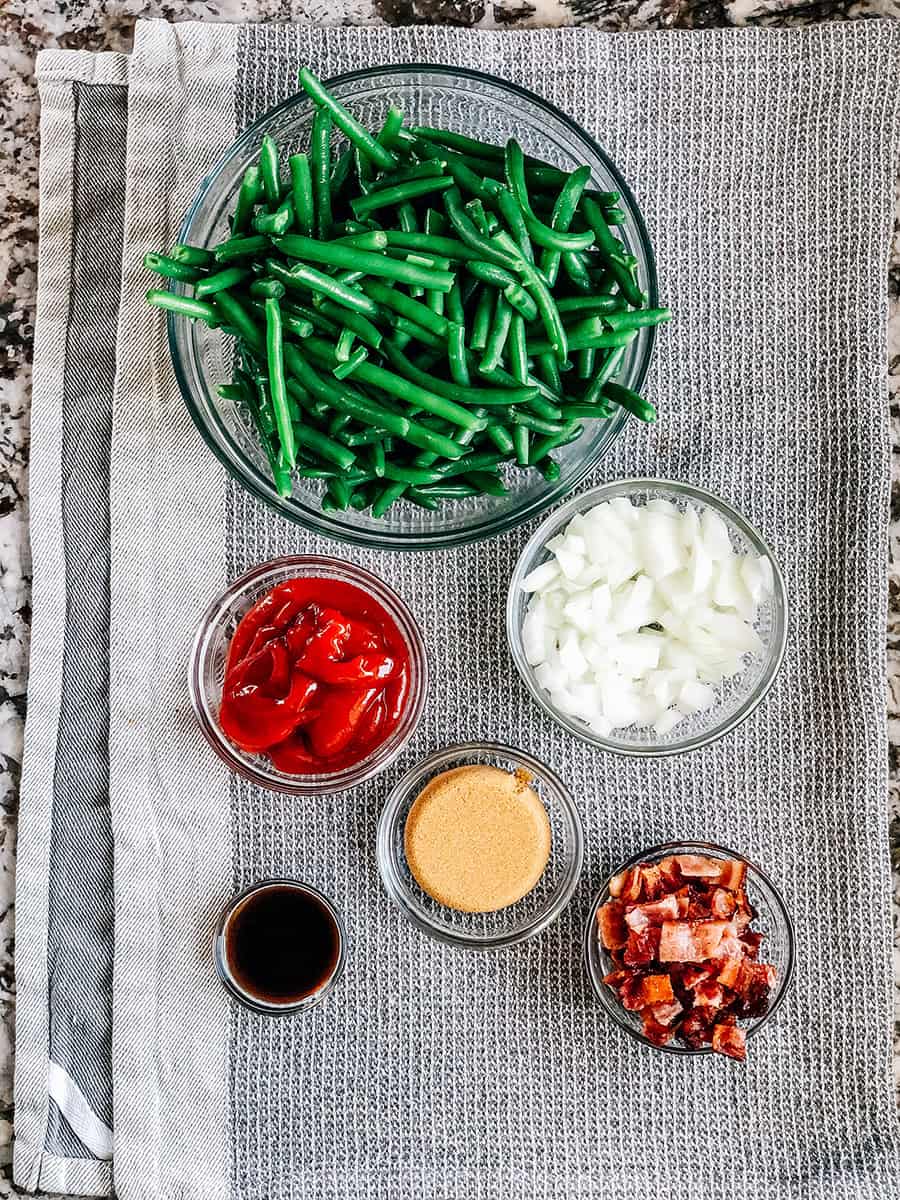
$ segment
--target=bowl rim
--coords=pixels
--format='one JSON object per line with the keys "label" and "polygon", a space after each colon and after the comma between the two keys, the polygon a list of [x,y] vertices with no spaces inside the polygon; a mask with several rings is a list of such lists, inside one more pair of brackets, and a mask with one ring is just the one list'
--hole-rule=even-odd
{"label": "bowl rim", "polygon": [[758,864],[741,853],[713,842],[688,840],[674,840],[652,846],[632,856],[611,872],[592,901],[583,936],[583,960],[594,994],[609,1017],[637,1041],[656,1050],[673,1055],[688,1056],[710,1055],[714,1053],[710,1044],[695,1048],[671,1043],[659,1046],[628,1021],[618,1000],[595,971],[594,949],[598,960],[601,953],[594,933],[598,909],[609,897],[609,885],[614,877],[625,870],[669,853],[698,851],[743,862],[751,874],[755,873],[771,891],[775,908],[784,925],[787,948],[787,963],[777,986],[775,997],[765,1014],[742,1027],[748,1039],[761,1030],[777,1013],[783,1004],[793,979],[796,962],[796,934],[793,920],[778,887]]}
{"label": "bowl rim", "polygon": [[[545,763],[529,753],[502,743],[490,741],[472,741],[453,744],[431,752],[410,767],[393,786],[379,815],[376,836],[376,858],[383,887],[391,901],[416,928],[440,942],[473,951],[495,951],[519,944],[543,932],[555,921],[570,902],[579,884],[584,864],[585,844],[583,824],[571,793],[556,773]],[[391,833],[401,805],[410,791],[429,774],[442,767],[448,769],[461,758],[474,755],[501,757],[525,766],[533,776],[553,790],[572,840],[572,852],[568,860],[563,884],[548,906],[515,932],[486,935],[452,931],[427,919],[406,900],[406,887],[399,874]]]}
{"label": "bowl rim", "polygon": [[[212,436],[190,386],[177,343],[178,315],[169,311],[166,322],[169,352],[179,390],[193,421],[207,446],[232,478],[256,498],[292,522],[320,534],[355,546],[416,551],[455,548],[505,533],[534,518],[577,488],[610,450],[631,416],[620,408],[605,426],[609,435],[593,454],[588,454],[564,481],[537,492],[528,504],[500,518],[490,516],[468,528],[425,534],[358,529],[342,523],[335,515],[309,508],[300,514],[271,488],[265,488],[244,464],[243,456],[236,447],[234,457]],[[659,299],[656,260],[644,217],[633,193],[619,169],[596,139],[556,105],[524,87],[486,72],[445,64],[407,62],[354,70],[324,80],[326,88],[398,74],[441,73],[460,80],[478,80],[523,99],[552,116],[595,153],[617,185],[632,215],[647,274],[648,307],[657,307]],[[299,105],[314,103],[302,89],[264,112],[232,142],[209,173],[201,180],[176,234],[179,242],[187,240],[197,211],[226,168],[241,151],[257,141],[261,132],[276,115]],[[631,386],[640,392],[648,375],[656,343],[657,327],[649,327]],[[179,293],[184,286],[170,280],[169,289]]]}
{"label": "bowl rim", "polygon": [[[517,558],[508,586],[506,610],[506,637],[517,671],[531,697],[546,714],[566,731],[585,743],[624,757],[643,758],[660,758],[689,753],[718,741],[741,725],[755,710],[770,691],[779,673],[785,656],[790,625],[790,610],[781,567],[771,548],[759,530],[732,504],[708,489],[691,483],[654,477],[634,477],[604,483],[571,497],[548,515],[531,535]],[[751,545],[767,556],[772,566],[774,610],[781,616],[780,628],[776,627],[764,670],[754,690],[730,717],[707,730],[664,744],[631,744],[592,732],[584,723],[556,709],[533,677],[534,673],[524,656],[521,624],[517,618],[521,580],[549,539],[565,525],[577,512],[596,505],[610,495],[651,489],[666,490],[712,508],[731,522]]]}
{"label": "bowl rim", "polygon": [[[240,575],[210,601],[200,617],[188,657],[187,672],[191,707],[198,726],[205,739],[230,771],[252,783],[278,793],[295,796],[333,795],[371,780],[388,768],[402,752],[418,727],[427,697],[429,678],[429,663],[423,635],[409,607],[393,588],[372,572],[356,564],[327,555],[300,554],[281,556],[256,565]],[[225,614],[242,592],[254,585],[263,586],[280,571],[295,569],[300,576],[311,568],[325,568],[318,572],[319,577],[342,580],[368,592],[385,608],[409,648],[411,683],[407,708],[395,729],[385,740],[374,747],[366,758],[330,774],[320,774],[279,779],[246,761],[225,737],[209,709],[208,699],[203,683],[203,667],[210,640]]]}

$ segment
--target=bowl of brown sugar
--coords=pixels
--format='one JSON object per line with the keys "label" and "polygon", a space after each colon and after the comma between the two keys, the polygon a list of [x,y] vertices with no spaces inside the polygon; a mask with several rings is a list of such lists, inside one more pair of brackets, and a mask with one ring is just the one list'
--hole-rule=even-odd
{"label": "bowl of brown sugar", "polygon": [[491,949],[514,944],[541,933],[563,910],[576,888],[583,864],[583,835],[580,819],[569,792],[550,768],[525,752],[493,743],[472,743],[446,748],[427,757],[404,776],[390,794],[379,821],[377,853],[382,880],[390,898],[416,926],[437,939],[471,949]]}

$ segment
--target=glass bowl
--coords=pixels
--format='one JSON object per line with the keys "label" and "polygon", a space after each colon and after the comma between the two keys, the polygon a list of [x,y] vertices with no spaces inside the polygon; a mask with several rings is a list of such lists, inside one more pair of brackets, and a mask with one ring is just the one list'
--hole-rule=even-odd
{"label": "glass bowl", "polygon": [[[737,727],[750,715],[770,689],[783,660],[788,628],[788,608],[783,578],[776,559],[758,531],[730,504],[703,488],[679,482],[649,479],[632,479],[602,485],[570,499],[540,525],[524,547],[513,572],[508,591],[506,621],[507,636],[514,662],[529,692],[542,709],[569,733],[595,746],[624,755],[649,757],[678,754],[705,746]],[[735,552],[765,555],[772,564],[773,593],[760,604],[755,629],[763,644],[762,653],[745,656],[743,672],[714,686],[718,697],[712,707],[686,718],[668,734],[660,736],[649,726],[628,726],[603,736],[579,718],[559,710],[537,680],[534,667],[527,662],[521,633],[530,595],[520,588],[525,577],[549,557],[545,544],[566,527],[573,517],[617,496],[641,504],[655,498],[667,499],[682,509],[692,503],[697,509],[712,508],[726,523]]]}
{"label": "glass bowl", "polygon": [[[345,790],[378,775],[399,755],[417,726],[425,702],[428,672],[423,639],[409,610],[397,594],[373,574],[353,564],[325,556],[301,555],[283,557],[257,566],[233,582],[224,593],[210,604],[203,616],[195,638],[189,662],[189,691],[194,712],[205,738],[230,769],[250,781],[273,790],[295,795],[317,795]],[[409,700],[401,720],[385,741],[373,748],[363,760],[331,773],[293,775],[277,770],[265,756],[246,752],[233,745],[223,734],[218,721],[227,649],[237,624],[252,605],[274,586],[295,577],[316,577],[342,581],[360,588],[381,605],[403,636],[409,656],[410,681]]]}
{"label": "glass bowl", "polygon": [[[607,420],[589,422],[579,440],[555,452],[562,470],[558,480],[549,484],[536,472],[509,471],[510,495],[449,502],[433,513],[405,502],[394,505],[382,520],[354,511],[328,513],[321,511],[322,482],[296,480],[292,496],[279,498],[249,417],[232,401],[218,397],[217,388],[232,377],[233,342],[221,332],[170,314],[169,341],[176,377],[190,413],[211,449],[238,483],[290,519],[324,535],[362,545],[408,549],[454,546],[497,534],[531,518],[569,493],[606,453],[629,418],[623,409]],[[391,103],[400,106],[410,122],[440,125],[465,134],[502,143],[514,135],[527,151],[562,167],[590,164],[595,188],[620,191],[625,220],[618,230],[627,250],[637,258],[639,282],[654,307],[658,300],[654,257],[641,213],[617,169],[592,138],[552,104],[514,85],[477,72],[450,67],[407,64],[362,70],[330,80],[327,86],[347,108],[370,127],[378,127]],[[268,112],[239,138],[200,187],[177,238],[207,248],[227,236],[227,217],[245,168],[258,160],[262,135],[274,135],[286,150],[307,149],[314,107],[302,92]],[[623,361],[619,381],[638,391],[644,383],[655,337],[653,328],[644,328],[632,342]]]}
{"label": "glass bowl", "polygon": [[[560,914],[573,895],[582,870],[584,850],[582,825],[572,798],[562,782],[545,764],[523,751],[492,743],[473,743],[453,746],[431,754],[402,777],[390,794],[379,818],[377,837],[377,860],[387,895],[418,929],[443,942],[474,950],[490,950],[513,945],[543,932]],[[535,888],[515,904],[489,913],[464,913],[440,904],[419,887],[409,868],[404,849],[405,824],[412,805],[426,784],[434,777],[452,768],[477,764],[493,765],[509,772],[526,771],[530,782],[545,806],[551,826],[551,850],[547,867]]]}
{"label": "glass bowl", "polygon": [[612,879],[622,871],[642,863],[654,862],[673,854],[698,854],[719,859],[731,859],[745,863],[747,868],[746,887],[748,898],[756,912],[752,928],[766,936],[760,948],[760,961],[772,964],[776,970],[776,983],[767,1012],[763,1016],[739,1022],[749,1039],[768,1023],[782,1005],[793,975],[795,954],[793,922],[776,887],[760,868],[738,852],[707,842],[673,842],[653,847],[631,858],[612,873],[593,903],[586,925],[584,943],[586,967],[595,993],[605,1011],[622,1029],[642,1043],[667,1053],[683,1055],[710,1054],[713,1049],[706,1045],[696,1049],[673,1042],[659,1047],[643,1034],[639,1015],[624,1008],[615,993],[602,981],[617,965],[601,945],[597,933],[597,912],[610,897],[609,885]]}

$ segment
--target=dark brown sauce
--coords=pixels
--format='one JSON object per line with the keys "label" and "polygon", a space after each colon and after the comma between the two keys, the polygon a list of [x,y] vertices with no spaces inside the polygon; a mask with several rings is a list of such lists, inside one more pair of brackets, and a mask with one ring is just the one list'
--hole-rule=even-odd
{"label": "dark brown sauce", "polygon": [[333,915],[315,895],[286,884],[274,884],[251,894],[241,903],[228,922],[225,935],[225,956],[235,982],[245,993],[262,1002],[273,1004],[296,1003],[316,992],[334,972],[340,954],[340,936]]}

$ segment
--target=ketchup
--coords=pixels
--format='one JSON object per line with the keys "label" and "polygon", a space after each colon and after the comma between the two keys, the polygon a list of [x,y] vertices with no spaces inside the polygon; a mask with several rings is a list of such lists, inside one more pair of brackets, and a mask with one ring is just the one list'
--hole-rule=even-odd
{"label": "ketchup", "polygon": [[409,695],[409,655],[402,634],[385,609],[359,587],[343,581],[317,577],[287,579],[266,593],[240,621],[229,645],[219,718],[224,735],[238,748],[251,753],[266,753],[278,770],[295,775],[331,773],[359,762],[392,733],[403,714]]}

